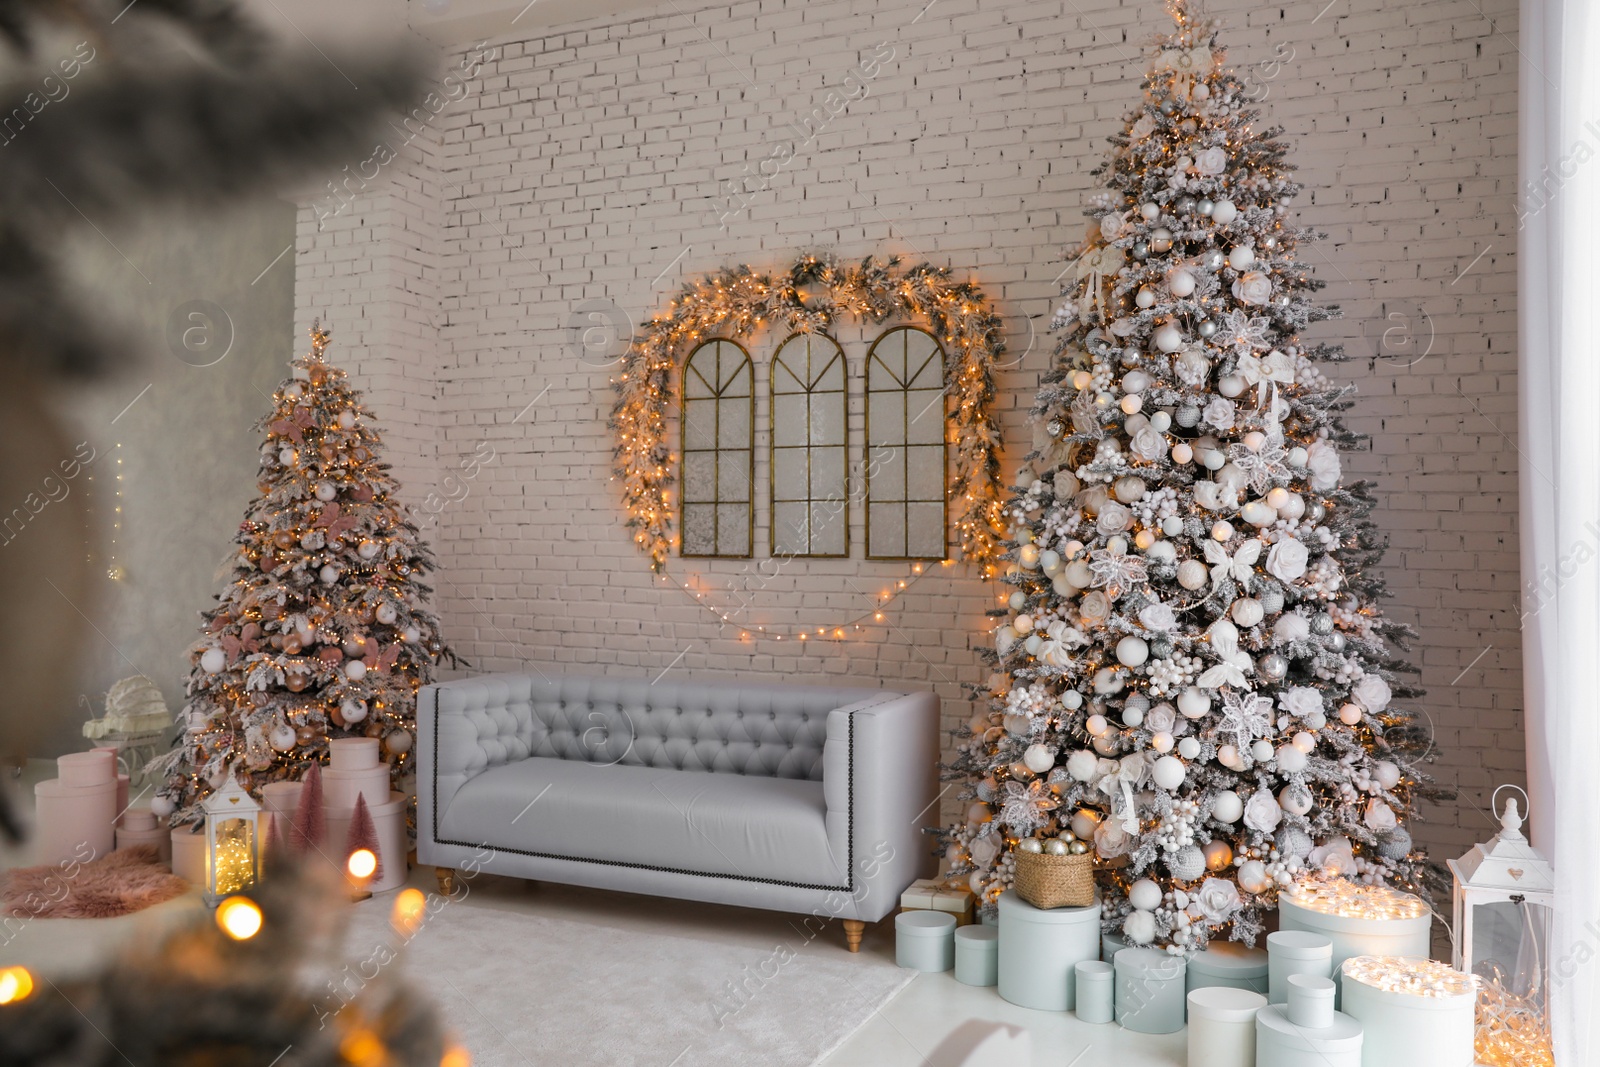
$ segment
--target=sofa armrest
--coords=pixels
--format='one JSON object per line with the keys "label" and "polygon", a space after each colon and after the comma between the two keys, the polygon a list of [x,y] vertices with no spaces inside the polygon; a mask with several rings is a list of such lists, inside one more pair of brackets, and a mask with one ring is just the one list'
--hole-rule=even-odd
{"label": "sofa armrest", "polygon": [[504,677],[485,676],[429,685],[419,691],[417,708],[419,821],[432,833],[436,815],[442,815],[460,786],[491,766],[528,758],[531,749],[514,710],[512,681]]}
{"label": "sofa armrest", "polygon": [[897,906],[900,894],[912,881],[931,874],[936,866],[930,839],[922,830],[937,823],[939,698],[931,693],[893,694],[829,712],[824,760],[824,784],[829,838],[843,868],[847,862],[850,905],[839,917],[878,921]]}

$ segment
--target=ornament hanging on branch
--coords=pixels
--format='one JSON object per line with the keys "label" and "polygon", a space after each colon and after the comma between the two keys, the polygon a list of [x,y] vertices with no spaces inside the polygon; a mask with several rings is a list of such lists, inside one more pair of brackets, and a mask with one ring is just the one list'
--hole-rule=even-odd
{"label": "ornament hanging on branch", "polygon": [[1336,869],[1363,882],[1423,893],[1442,887],[1440,877],[1402,828],[1420,799],[1442,798],[1421,771],[1432,747],[1401,700],[1418,694],[1396,680],[1411,668],[1393,654],[1411,633],[1379,612],[1382,538],[1371,522],[1371,486],[1344,483],[1339,455],[1361,443],[1340,421],[1351,394],[1327,382],[1320,365],[1343,357],[1338,349],[1306,340],[1302,331],[1334,314],[1308,299],[1319,286],[1297,250],[1317,235],[1291,225],[1285,207],[1297,192],[1276,130],[1263,130],[1239,77],[1224,65],[1215,26],[1170,3],[1175,29],[1160,40],[1139,104],[1117,136],[1055,324],[1062,341],[1033,406],[1034,446],[1004,512],[1012,531],[1004,580],[1013,587],[989,653],[998,669],[978,694],[990,705],[971,722],[948,770],[966,783],[967,820],[944,830],[947,860],[989,907],[1013,881],[1009,851],[1035,837],[1071,832],[1094,846],[1108,932],[1183,954],[1219,937],[1254,943],[1281,889],[1303,871]]}

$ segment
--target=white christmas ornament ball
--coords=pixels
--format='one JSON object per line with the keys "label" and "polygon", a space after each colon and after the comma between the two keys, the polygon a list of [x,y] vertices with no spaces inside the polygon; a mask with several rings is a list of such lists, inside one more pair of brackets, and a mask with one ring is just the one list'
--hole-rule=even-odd
{"label": "white christmas ornament ball", "polygon": [[1028,838],[1019,842],[1017,847],[1019,851],[1035,854],[1039,854],[1043,852],[1042,842],[1037,838]]}
{"label": "white christmas ornament ball", "polygon": [[1033,744],[1028,747],[1023,756],[1023,764],[1031,771],[1036,774],[1043,774],[1047,772],[1055,765],[1055,755],[1054,751],[1041,744]]}
{"label": "white christmas ornament ball", "polygon": [[279,460],[282,465],[287,466],[292,466],[296,461],[297,457],[297,453],[295,449],[291,447],[285,447],[279,451]]}
{"label": "white christmas ornament ball", "polygon": [[1279,514],[1284,518],[1292,520],[1298,519],[1303,516],[1306,510],[1305,500],[1298,494],[1289,493],[1283,504],[1278,507]]}
{"label": "white christmas ornament ball", "polygon": [[1152,777],[1158,787],[1171,791],[1177,789],[1184,781],[1187,771],[1186,765],[1179,759],[1170,755],[1159,757],[1152,770]]}
{"label": "white christmas ornament ball", "polygon": [[1227,462],[1227,458],[1221,451],[1212,449],[1205,451],[1202,455],[1202,462],[1207,469],[1215,471],[1224,467]]}
{"label": "white christmas ornament ball", "polygon": [[1296,467],[1305,467],[1309,458],[1307,449],[1300,446],[1296,446],[1290,449],[1286,458],[1289,464]]}
{"label": "white christmas ornament ball", "polygon": [[1062,561],[1059,553],[1050,549],[1040,551],[1039,558],[1039,565],[1041,570],[1048,574],[1053,574],[1061,569]]}
{"label": "white christmas ornament ball", "polygon": [[1259,860],[1247,860],[1239,865],[1237,875],[1237,880],[1240,887],[1249,893],[1256,894],[1263,892],[1273,884],[1272,880],[1267,873],[1265,864]]}
{"label": "white christmas ornament ball", "polygon": [[1183,335],[1175,324],[1169,322],[1164,324],[1155,331],[1153,338],[1155,345],[1163,352],[1170,353],[1178,351],[1183,345]]}
{"label": "white christmas ornament ball", "polygon": [[1139,704],[1129,701],[1122,713],[1121,718],[1124,725],[1131,727],[1138,727],[1143,723],[1145,709]]}
{"label": "white christmas ornament ball", "polygon": [[1196,687],[1191,686],[1179,694],[1177,701],[1178,709],[1186,718],[1195,719],[1202,717],[1209,712],[1211,705],[1211,699],[1206,692]]}
{"label": "white christmas ornament ball", "polygon": [[1266,503],[1276,510],[1282,510],[1286,505],[1291,494],[1288,490],[1282,487],[1275,487],[1268,492],[1265,497]]}
{"label": "white christmas ornament ball", "polygon": [[1150,418],[1150,426],[1158,432],[1164,432],[1170,428],[1172,420],[1170,414],[1165,411],[1156,411]]}
{"label": "white christmas ornament ball", "polygon": [[1353,726],[1361,722],[1363,713],[1360,707],[1352,703],[1348,703],[1341,706],[1339,713],[1340,720],[1344,725]]}
{"label": "white christmas ornament ball", "polygon": [[415,626],[407,626],[401,633],[401,637],[408,643],[417,643],[421,637],[421,631]]}
{"label": "white christmas ornament ball", "polygon": [[1399,783],[1401,776],[1400,768],[1394,763],[1389,761],[1379,761],[1373,765],[1373,776],[1383,789],[1392,789]]}
{"label": "white christmas ornament ball", "polygon": [[1263,739],[1251,743],[1251,755],[1254,760],[1264,763],[1272,759],[1274,751],[1270,742]]}
{"label": "white christmas ornament ball", "polygon": [[1030,655],[1037,655],[1043,646],[1043,640],[1036,632],[1029,635],[1023,643],[1024,650]]}
{"label": "white christmas ornament ball", "polygon": [[365,701],[353,700],[345,700],[341,705],[341,714],[347,723],[356,723],[366,718],[369,711]]}
{"label": "white christmas ornament ball", "polygon": [[1155,917],[1150,911],[1134,910],[1123,919],[1123,934],[1129,943],[1138,945],[1149,944],[1155,938]]}
{"label": "white christmas ornament ball", "polygon": [[1201,743],[1195,737],[1184,737],[1177,743],[1177,750],[1180,756],[1189,760],[1193,760],[1199,757],[1201,750]]}
{"label": "white christmas ornament ball", "polygon": [[1212,817],[1221,823],[1230,824],[1237,822],[1243,816],[1243,801],[1237,793],[1231,790],[1225,790],[1217,794],[1213,801],[1211,812]]}
{"label": "white christmas ornament ball", "polygon": [[1085,729],[1092,736],[1098,737],[1106,732],[1109,725],[1107,718],[1100,714],[1094,714],[1087,717],[1085,721]]}
{"label": "white christmas ornament ball", "polygon": [[338,425],[344,429],[350,429],[354,427],[356,420],[354,413],[351,410],[347,409],[340,412],[338,419]]}
{"label": "white christmas ornament ball", "polygon": [[1159,753],[1168,753],[1173,749],[1175,742],[1173,735],[1166,731],[1155,731],[1151,737],[1151,747]]}
{"label": "white christmas ornament ball", "polygon": [[337,488],[330,482],[323,481],[316,484],[315,491],[316,498],[326,503],[334,500],[337,495]]}
{"label": "white christmas ornament ball", "polygon": [[1034,622],[1031,616],[1027,614],[1019,614],[1012,622],[1012,628],[1019,634],[1025,634],[1032,630]]}
{"label": "white christmas ornament ball", "polygon": [[1308,789],[1296,787],[1291,785],[1280,790],[1277,797],[1279,805],[1288,814],[1296,816],[1302,816],[1308,813],[1313,805],[1313,799]]}
{"label": "white christmas ornament ball", "polygon": [[1242,627],[1252,627],[1260,623],[1264,616],[1264,611],[1261,601],[1253,598],[1241,598],[1233,603],[1230,613],[1235,623]]}
{"label": "white christmas ornament ball", "polygon": [[1256,257],[1252,246],[1241,244],[1233,247],[1227,254],[1228,265],[1237,271],[1244,271],[1254,264]]}
{"label": "white christmas ornament ball", "polygon": [[1303,753],[1310,754],[1316,746],[1316,739],[1311,733],[1304,731],[1300,731],[1295,734],[1291,741],[1295,748],[1299,749]]}
{"label": "white christmas ornament ball", "polygon": [[1259,453],[1266,443],[1267,439],[1265,434],[1260,431],[1250,431],[1243,436],[1242,440],[1243,444],[1252,452]]}
{"label": "white christmas ornament ball", "polygon": [[1176,537],[1182,532],[1183,526],[1183,520],[1175,515],[1164,518],[1161,523],[1161,528],[1163,533],[1170,537]]}
{"label": "white christmas ornament ball", "polygon": [[1154,291],[1148,286],[1143,286],[1136,292],[1135,299],[1136,306],[1142,309],[1147,309],[1153,306],[1156,301],[1156,296]]}
{"label": "white christmas ornament ball", "polygon": [[1205,872],[1206,866],[1205,855],[1199,846],[1188,845],[1173,853],[1166,854],[1165,861],[1170,874],[1178,881],[1192,881],[1200,877]]}
{"label": "white christmas ornament ball", "polygon": [[382,624],[387,625],[393,624],[397,618],[397,612],[394,606],[388,603],[382,603],[375,609],[374,616],[377,621]]}
{"label": "white christmas ornament ball", "polygon": [[369,540],[363,540],[358,546],[357,550],[358,554],[361,559],[370,561],[378,555],[381,550],[381,545],[377,542]]}
{"label": "white christmas ornament ball", "polygon": [[1236,398],[1244,392],[1248,384],[1243,377],[1236,375],[1225,375],[1218,380],[1217,387],[1219,393],[1223,396],[1229,398]]}
{"label": "white christmas ornament ball", "polygon": [[205,651],[200,658],[200,667],[208,673],[214,674],[223,670],[226,665],[226,655],[222,649],[214,648]]}
{"label": "white christmas ornament ball", "polygon": [[1134,882],[1129,890],[1127,899],[1131,906],[1136,909],[1153,912],[1160,907],[1163,897],[1163,893],[1158,883],[1150,879],[1143,878]]}
{"label": "white christmas ornament ball", "polygon": [[367,673],[367,668],[364,661],[357,659],[347,660],[344,666],[344,672],[347,678],[353,681],[358,681],[364,679]]}
{"label": "white christmas ornament ball", "polygon": [[1280,772],[1288,774],[1295,774],[1304,771],[1308,763],[1308,757],[1306,753],[1291,744],[1278,747],[1274,755]]}
{"label": "white christmas ornament ball", "polygon": [[1070,822],[1070,827],[1074,835],[1083,840],[1087,841],[1091,840],[1099,824],[1099,819],[1094,813],[1086,809],[1081,809],[1072,816]]}
{"label": "white christmas ornament ball", "polygon": [[1210,840],[1203,847],[1207,868],[1214,871],[1219,871],[1232,864],[1233,858],[1233,852],[1231,846],[1226,842],[1218,840]]}
{"label": "white christmas ornament ball", "polygon": [[319,572],[319,577],[322,582],[327,584],[331,584],[339,580],[340,574],[339,570],[331,564],[323,566]]}
{"label": "white christmas ornament ball", "polygon": [[1131,635],[1123,638],[1117,643],[1116,652],[1119,662],[1131,668],[1143,665],[1148,660],[1148,646],[1144,639]]}
{"label": "white christmas ornament ball", "polygon": [[1146,202],[1140,206],[1140,213],[1143,218],[1148,221],[1153,221],[1160,216],[1160,209],[1158,205],[1152,202]]}
{"label": "white christmas ornament ball", "polygon": [[1187,443],[1179,443],[1172,448],[1171,455],[1174,461],[1181,465],[1190,463],[1193,458],[1193,448]]}
{"label": "white christmas ornament ball", "polygon": [[1088,588],[1093,580],[1092,573],[1087,563],[1082,560],[1076,560],[1068,566],[1064,572],[1066,579],[1079,588]]}
{"label": "white christmas ornament ball", "polygon": [[1174,296],[1181,299],[1190,296],[1195,291],[1196,281],[1192,274],[1187,270],[1179,268],[1169,272],[1166,279],[1168,287]]}
{"label": "white christmas ornament ball", "polygon": [[1242,765],[1242,761],[1238,748],[1232,744],[1223,744],[1217,748],[1216,760],[1226,768],[1238,770]]}
{"label": "white christmas ornament ball", "polygon": [[280,752],[286,752],[295,747],[297,740],[297,733],[294,728],[286,724],[279,724],[272,729],[269,735],[269,743],[274,750]]}
{"label": "white christmas ornament ball", "polygon": [[1045,854],[1054,855],[1064,855],[1069,853],[1069,847],[1068,843],[1058,838],[1045,841],[1042,845],[1042,850]]}
{"label": "white christmas ornament ball", "polygon": [[1218,542],[1227,542],[1233,535],[1235,531],[1231,523],[1224,520],[1220,520],[1213,525],[1211,532],[1211,537]]}
{"label": "white christmas ornament ball", "polygon": [[1197,560],[1189,559],[1180,564],[1177,571],[1177,579],[1180,585],[1187,590],[1196,591],[1205,586],[1209,577],[1209,573],[1205,565]]}
{"label": "white christmas ornament ball", "polygon": [[1026,602],[1026,594],[1020,591],[1016,591],[1011,594],[1007,602],[1013,611],[1020,611],[1024,606]]}
{"label": "white christmas ornament ball", "polygon": [[1126,415],[1134,415],[1140,412],[1143,406],[1143,401],[1141,397],[1137,395],[1125,395],[1119,403],[1119,408]]}
{"label": "white christmas ornament ball", "polygon": [[1278,520],[1279,516],[1277,511],[1267,503],[1263,501],[1256,500],[1247,502],[1240,511],[1240,517],[1247,523],[1258,528],[1264,528],[1270,526]]}
{"label": "white christmas ornament ball", "polygon": [[163,794],[158,794],[152,798],[149,806],[151,813],[159,819],[169,817],[176,809],[176,804],[171,798]]}
{"label": "white christmas ornament ball", "polygon": [[1170,564],[1176,561],[1176,549],[1170,541],[1152,541],[1146,552],[1148,558],[1163,563]]}
{"label": "white christmas ornament ball", "polygon": [[1039,562],[1040,550],[1036,544],[1025,544],[1019,550],[1019,561],[1024,568],[1033,569],[1037,567]]}
{"label": "white christmas ornament ball", "polygon": [[[1098,769],[1098,758],[1094,753],[1088,750],[1078,750],[1069,755],[1066,766],[1068,773],[1075,781],[1086,782],[1092,780],[1095,776]],[[1083,833],[1078,836],[1088,836]]]}
{"label": "white christmas ornament ball", "polygon": [[1231,200],[1223,199],[1215,203],[1211,215],[1214,222],[1220,225],[1225,225],[1233,221],[1238,215],[1236,206]]}

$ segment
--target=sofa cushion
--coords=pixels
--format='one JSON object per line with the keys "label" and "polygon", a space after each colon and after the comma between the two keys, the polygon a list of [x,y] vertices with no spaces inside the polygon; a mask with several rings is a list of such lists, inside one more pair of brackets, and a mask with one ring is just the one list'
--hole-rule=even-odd
{"label": "sofa cushion", "polygon": [[442,769],[471,777],[484,769],[534,756],[596,763],[820,781],[829,710],[885,696],[882,691],[869,689],[660,680],[494,675],[445,683],[437,688],[440,714],[462,714],[476,736],[476,745],[463,752],[466,764]]}
{"label": "sofa cushion", "polygon": [[503,851],[687,873],[716,875],[818,888],[843,885],[845,858],[835,858],[827,842],[823,785],[815,781],[676,770],[621,764],[605,766],[565,759],[535,757],[489,768],[463,784],[438,819],[438,840],[450,843],[487,846]]}

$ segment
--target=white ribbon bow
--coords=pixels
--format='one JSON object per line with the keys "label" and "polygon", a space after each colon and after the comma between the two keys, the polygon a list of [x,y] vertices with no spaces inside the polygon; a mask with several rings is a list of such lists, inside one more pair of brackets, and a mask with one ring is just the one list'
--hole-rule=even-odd
{"label": "white ribbon bow", "polygon": [[1204,672],[1197,681],[1198,687],[1213,689],[1226,685],[1242,688],[1247,684],[1245,674],[1253,672],[1254,665],[1249,655],[1238,648],[1238,630],[1224,618],[1213,624],[1210,635],[1210,644],[1221,661]]}
{"label": "white ribbon bow", "polygon": [[1126,833],[1136,835],[1139,829],[1139,822],[1132,789],[1142,782],[1148,773],[1148,766],[1143,753],[1133,753],[1116,762],[1116,769],[1102,777],[1097,783],[1097,788],[1110,798],[1120,794],[1122,799],[1122,828]]}
{"label": "white ribbon bow", "polygon": [[1193,80],[1208,73],[1213,64],[1213,56],[1208,46],[1196,46],[1188,49],[1176,48],[1164,49],[1157,57],[1153,66],[1154,71],[1172,70],[1177,76],[1174,80],[1181,96],[1187,98],[1191,92]]}
{"label": "white ribbon bow", "polygon": [[1100,245],[1086,251],[1076,260],[1075,277],[1080,282],[1088,280],[1091,305],[1101,309],[1103,318],[1105,313],[1104,296],[1105,276],[1115,274],[1123,265],[1126,259],[1123,250],[1111,245]]}
{"label": "white ribbon bow", "polygon": [[1244,542],[1231,558],[1224,547],[1216,541],[1207,540],[1204,545],[1204,551],[1208,561],[1212,564],[1210,573],[1213,588],[1219,586],[1228,578],[1233,578],[1245,592],[1249,592],[1254,576],[1254,565],[1260,557],[1263,547],[1262,542],[1253,538]]}
{"label": "white ribbon bow", "polygon": [[1240,357],[1235,372],[1249,384],[1258,386],[1256,408],[1260,408],[1268,404],[1270,398],[1275,405],[1277,394],[1276,383],[1293,384],[1295,371],[1292,359],[1281,351],[1273,350],[1263,359],[1252,352]]}

